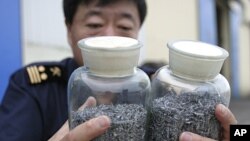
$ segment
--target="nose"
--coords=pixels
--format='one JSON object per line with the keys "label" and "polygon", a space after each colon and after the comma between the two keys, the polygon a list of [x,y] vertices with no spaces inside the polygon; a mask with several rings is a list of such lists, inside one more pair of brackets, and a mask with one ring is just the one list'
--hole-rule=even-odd
{"label": "nose", "polygon": [[104,37],[105,36],[116,36],[117,34],[115,28],[115,26],[111,25],[109,25],[105,27],[102,33]]}

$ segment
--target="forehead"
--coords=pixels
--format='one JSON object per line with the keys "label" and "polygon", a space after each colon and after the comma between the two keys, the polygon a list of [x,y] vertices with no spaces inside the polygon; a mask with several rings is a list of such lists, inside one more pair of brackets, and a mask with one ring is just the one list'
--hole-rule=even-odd
{"label": "forehead", "polygon": [[88,4],[84,4],[84,3],[78,6],[75,16],[81,16],[85,15],[86,16],[94,14],[95,15],[100,15],[113,14],[122,15],[128,17],[136,18],[136,20],[139,19],[139,15],[138,10],[136,5],[133,1],[127,0],[116,0],[118,1],[113,1],[113,3],[109,2],[110,3],[101,3],[96,1]]}

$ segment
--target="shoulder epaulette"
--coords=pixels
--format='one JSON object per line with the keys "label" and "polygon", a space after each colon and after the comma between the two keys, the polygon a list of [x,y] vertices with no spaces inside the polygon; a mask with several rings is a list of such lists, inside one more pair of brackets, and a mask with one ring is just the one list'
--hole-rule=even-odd
{"label": "shoulder epaulette", "polygon": [[33,66],[29,66],[26,68],[29,78],[30,84],[38,84],[48,81],[52,81],[58,79],[62,76],[61,68],[59,66],[47,65],[49,66],[43,65],[31,65]]}

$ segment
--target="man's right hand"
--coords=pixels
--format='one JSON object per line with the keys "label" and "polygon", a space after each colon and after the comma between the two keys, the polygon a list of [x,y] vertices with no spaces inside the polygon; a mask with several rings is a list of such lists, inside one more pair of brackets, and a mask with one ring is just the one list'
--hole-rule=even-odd
{"label": "man's right hand", "polygon": [[94,118],[76,127],[72,130],[67,133],[63,138],[61,141],[89,141],[99,136],[105,132],[110,126],[110,119],[106,116],[100,116],[95,118]]}
{"label": "man's right hand", "polygon": [[[64,125],[48,140],[50,141],[88,141],[93,139],[99,136],[105,132],[110,126],[111,122],[110,118],[106,116],[99,116],[79,125],[70,131],[69,130],[69,125],[67,120]],[[96,106],[96,101],[94,97],[89,97],[86,101],[79,109],[79,110],[83,110],[85,109],[83,108]]]}

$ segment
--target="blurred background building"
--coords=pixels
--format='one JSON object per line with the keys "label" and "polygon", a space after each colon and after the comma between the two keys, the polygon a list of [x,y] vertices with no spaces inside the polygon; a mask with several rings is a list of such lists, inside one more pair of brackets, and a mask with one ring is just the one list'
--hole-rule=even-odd
{"label": "blurred background building", "polygon": [[[168,50],[166,46],[167,42],[178,40],[197,40],[221,46],[227,50],[230,55],[223,67],[222,74],[229,80],[232,90],[232,99],[240,99],[250,97],[250,0],[156,0],[147,0],[148,6],[148,15],[141,31],[139,39],[143,42],[144,46],[141,52],[140,64],[150,61],[163,62],[168,62]],[[63,58],[72,56],[67,40],[66,29],[64,25],[64,20],[62,8],[62,0],[0,0],[0,58],[2,62],[0,66],[1,70],[0,81],[0,101],[2,98],[2,94],[6,88],[9,76],[12,72],[20,67],[35,61],[61,60]]]}

